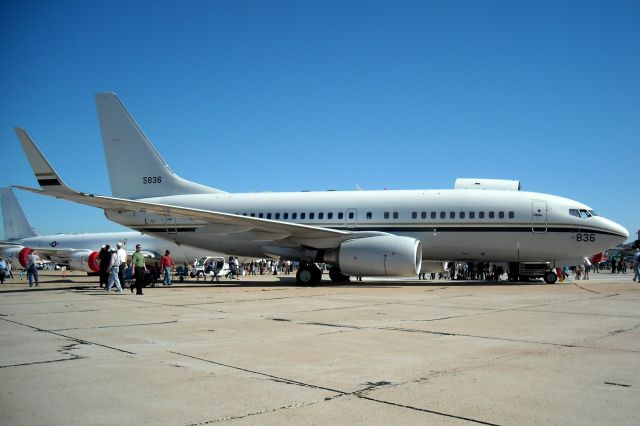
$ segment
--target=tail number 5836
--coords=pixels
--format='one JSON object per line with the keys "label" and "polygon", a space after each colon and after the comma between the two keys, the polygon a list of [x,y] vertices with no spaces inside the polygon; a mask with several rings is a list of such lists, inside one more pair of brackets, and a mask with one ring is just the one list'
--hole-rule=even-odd
{"label": "tail number 5836", "polygon": [[585,233],[579,233],[577,234],[576,235],[576,241],[579,242],[594,242],[596,237],[595,238],[595,234]]}
{"label": "tail number 5836", "polygon": [[145,184],[157,184],[161,183],[162,179],[161,176],[149,176],[147,177],[143,177],[142,179],[142,183]]}

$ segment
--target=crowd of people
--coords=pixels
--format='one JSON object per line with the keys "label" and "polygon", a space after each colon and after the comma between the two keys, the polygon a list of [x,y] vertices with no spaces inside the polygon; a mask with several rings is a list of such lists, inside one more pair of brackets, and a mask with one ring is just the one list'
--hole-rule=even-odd
{"label": "crowd of people", "polygon": [[[136,244],[136,250],[131,257],[130,263],[127,262],[127,254],[123,243],[119,242],[115,248],[104,244],[98,255],[100,267],[100,287],[109,292],[114,286],[117,293],[122,293],[128,284],[131,291],[142,296],[144,286],[155,286],[162,277],[162,285],[172,286],[172,276],[175,271],[181,274],[181,279],[189,273],[189,265],[176,269],[170,251],[166,250],[159,263],[147,266],[140,244]],[[509,270],[500,265],[487,262],[449,262],[445,271],[434,273],[420,273],[418,278],[436,280],[481,280],[496,281],[510,279]],[[298,263],[287,260],[264,259],[241,262],[238,257],[230,256],[228,260],[229,269],[228,278],[239,279],[242,275],[291,274],[298,267]],[[588,280],[591,272],[600,273],[609,269],[614,274],[626,274],[630,263],[623,257],[611,257],[607,262],[595,263],[585,262],[573,267],[556,268],[556,272],[561,282],[570,278],[572,273],[577,280]],[[38,266],[41,262],[36,250],[31,249],[26,259],[27,264],[24,270],[20,269],[20,278],[26,273],[30,288],[39,286]],[[11,260],[5,260],[0,255],[0,284],[4,283],[5,279],[14,278]],[[634,273],[633,282],[640,282],[640,249],[636,249],[631,262]],[[215,263],[211,262],[203,273],[210,275],[214,273]],[[63,276],[66,276],[66,269],[63,269]],[[197,268],[195,262],[192,269]],[[218,269],[222,269],[222,265],[218,265]]]}

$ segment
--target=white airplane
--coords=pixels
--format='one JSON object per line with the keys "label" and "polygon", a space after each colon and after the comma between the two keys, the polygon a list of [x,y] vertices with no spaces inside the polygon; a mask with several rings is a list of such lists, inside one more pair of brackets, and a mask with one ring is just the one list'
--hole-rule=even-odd
{"label": "white airplane", "polygon": [[314,264],[323,262],[332,265],[329,275],[333,281],[342,282],[350,276],[416,276],[421,269],[422,262],[469,260],[509,262],[515,265],[544,264],[546,282],[554,282],[558,278],[551,268],[563,264],[576,264],[576,260],[612,247],[628,238],[628,230],[616,223],[598,215],[591,207],[576,201],[552,195],[520,191],[520,182],[500,180],[457,179],[455,189],[262,193],[230,193],[185,180],[172,171],[129,114],[114,93],[96,94],[97,107],[113,196],[101,196],[75,191],[64,183],[23,129],[15,129],[42,189],[23,187],[18,188],[101,208],[109,219],[133,229],[165,239],[227,253],[258,257],[282,257],[302,262],[296,277],[299,283],[314,284],[321,280],[321,270]]}
{"label": "white airplane", "polygon": [[138,243],[142,245],[144,254],[148,263],[158,263],[165,251],[170,249],[173,261],[177,264],[193,261],[205,255],[211,255],[211,251],[182,245],[134,232],[93,233],[83,234],[60,234],[41,236],[34,231],[23,211],[17,199],[10,188],[0,188],[0,199],[3,219],[5,240],[0,243],[0,255],[9,260],[15,265],[19,264],[26,268],[26,259],[31,249],[35,249],[40,257],[60,264],[68,265],[71,269],[83,271],[90,273],[99,272],[100,264],[98,256],[98,251],[102,245],[108,244],[115,249],[117,242],[123,242],[130,256],[133,252],[133,248]]}

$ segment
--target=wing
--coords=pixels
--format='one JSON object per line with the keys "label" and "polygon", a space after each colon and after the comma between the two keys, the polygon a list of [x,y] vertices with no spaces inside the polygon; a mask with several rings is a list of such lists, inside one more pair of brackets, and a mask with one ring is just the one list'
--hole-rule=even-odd
{"label": "wing", "polygon": [[42,189],[18,186],[16,188],[109,210],[132,211],[152,213],[170,217],[177,217],[193,219],[211,225],[221,225],[232,229],[234,234],[260,235],[260,239],[267,246],[274,246],[272,252],[279,255],[277,246],[286,246],[291,247],[291,243],[279,245],[278,241],[287,240],[302,247],[322,249],[338,247],[345,240],[388,234],[377,232],[356,232],[332,229],[272,220],[194,208],[89,194],[76,191],[65,184],[35,144],[23,129],[15,128],[16,132],[39,183]]}

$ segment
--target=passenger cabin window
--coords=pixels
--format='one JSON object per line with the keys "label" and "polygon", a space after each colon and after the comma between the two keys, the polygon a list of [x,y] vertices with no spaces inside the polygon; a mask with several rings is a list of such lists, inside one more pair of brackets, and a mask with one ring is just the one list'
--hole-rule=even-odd
{"label": "passenger cabin window", "polygon": [[464,213],[463,211],[459,213],[459,217],[460,219],[464,219],[465,217],[465,211]]}
{"label": "passenger cabin window", "polygon": [[321,212],[319,213],[318,214],[318,219],[323,219],[324,215],[324,214],[325,213]]}
{"label": "passenger cabin window", "polygon": [[354,212],[349,212],[348,215],[349,219],[354,219]]}
{"label": "passenger cabin window", "polygon": [[389,219],[390,215],[390,213],[388,212],[384,212],[384,217],[385,219]]}
{"label": "passenger cabin window", "polygon": [[484,211],[480,211],[479,213],[479,217],[480,219],[484,219],[485,217],[485,213]]}
{"label": "passenger cabin window", "polygon": [[343,212],[339,212],[338,215],[338,219],[343,219],[344,217],[344,216]]}
{"label": "passenger cabin window", "polygon": [[427,212],[423,211],[422,213],[421,211],[421,217],[422,219],[426,219],[427,217]]}
{"label": "passenger cabin window", "polygon": [[504,216],[504,212],[503,211],[499,211],[498,216],[500,216],[498,217],[502,219],[506,216]]}
{"label": "passenger cabin window", "polygon": [[431,219],[436,219],[436,215],[437,216],[435,211],[430,213],[432,214],[430,215]]}
{"label": "passenger cabin window", "polygon": [[272,218],[272,214],[271,213],[267,213],[267,219],[271,219]]}
{"label": "passenger cabin window", "polygon": [[309,220],[314,219],[315,214],[314,212],[310,212],[309,215],[309,219],[311,219]]}
{"label": "passenger cabin window", "polygon": [[441,219],[445,219],[446,217],[446,212],[440,212],[440,217]]}
{"label": "passenger cabin window", "polygon": [[251,213],[250,215],[251,217],[255,217],[255,213]]}
{"label": "passenger cabin window", "polygon": [[366,219],[372,219],[372,212],[367,212],[366,215]]}
{"label": "passenger cabin window", "polygon": [[301,214],[300,212],[300,219],[305,219],[306,217],[306,213],[302,212]]}
{"label": "passenger cabin window", "polygon": [[493,219],[495,217],[495,213],[492,211],[490,211],[488,215],[489,217],[489,218]]}
{"label": "passenger cabin window", "polygon": [[243,213],[243,216],[247,216],[247,213]]}
{"label": "passenger cabin window", "polygon": [[469,213],[469,217],[470,219],[474,219],[475,217],[475,213],[474,211],[470,211]]}
{"label": "passenger cabin window", "polygon": [[508,217],[511,219],[513,219],[515,216],[514,212],[512,211],[511,210],[508,214]]}
{"label": "passenger cabin window", "polygon": [[450,219],[455,219],[455,212],[449,212],[449,215]]}
{"label": "passenger cabin window", "polygon": [[263,218],[264,216],[264,214],[263,213],[259,213],[258,216],[259,218]]}
{"label": "passenger cabin window", "polygon": [[295,213],[292,213],[292,219],[295,220],[297,219],[297,212],[293,212]]}
{"label": "passenger cabin window", "polygon": [[417,212],[413,211],[411,215],[412,219],[417,219]]}
{"label": "passenger cabin window", "polygon": [[280,213],[276,213],[275,215],[275,219],[280,219]]}
{"label": "passenger cabin window", "polygon": [[329,212],[327,215],[328,220],[329,219],[333,219],[333,212]]}
{"label": "passenger cabin window", "polygon": [[393,212],[393,217],[394,219],[398,219],[399,215],[398,212]]}
{"label": "passenger cabin window", "polygon": [[283,219],[286,219],[284,220],[288,219],[288,213],[283,213]]}

